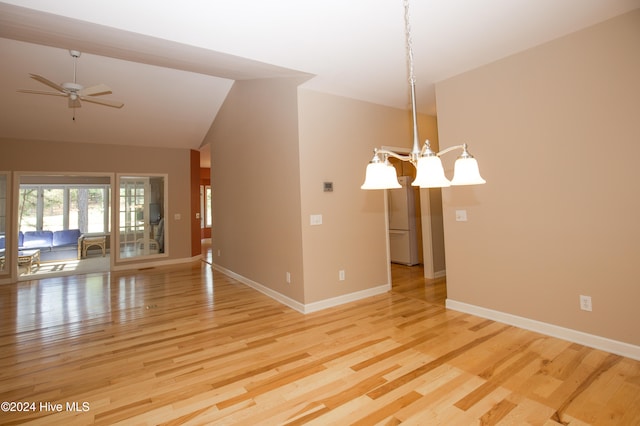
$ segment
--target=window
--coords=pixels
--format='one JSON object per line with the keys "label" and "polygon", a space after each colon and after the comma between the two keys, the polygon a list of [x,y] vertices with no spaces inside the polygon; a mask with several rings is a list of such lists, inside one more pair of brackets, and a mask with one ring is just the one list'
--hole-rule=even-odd
{"label": "window", "polygon": [[211,211],[212,201],[212,193],[210,185],[200,185],[200,203],[201,213],[200,217],[201,221],[201,228],[210,228],[212,225],[212,215]]}
{"label": "window", "polygon": [[211,213],[212,207],[212,194],[211,187],[206,185],[205,190],[206,207],[205,222],[205,227],[211,227],[212,225],[212,211]]}
{"label": "window", "polygon": [[84,233],[108,233],[110,229],[110,216],[109,211],[110,189],[109,185],[38,185],[24,184],[20,186],[18,214],[18,226],[20,231],[48,230],[53,231],[68,229],[79,229]]}
{"label": "window", "polygon": [[24,188],[20,187],[19,201],[18,228],[22,231],[33,231],[38,229],[38,218],[40,218],[40,225],[42,222],[42,215],[38,215],[38,209],[37,205],[38,197],[38,188]]}
{"label": "window", "polygon": [[[42,188],[42,225],[41,229],[56,231],[66,229],[68,229],[68,191],[66,191],[62,188],[46,188]],[[67,223],[67,227],[65,227],[65,217]]]}
{"label": "window", "polygon": [[147,179],[122,178],[120,183],[119,194],[119,229],[121,252],[122,257],[126,257],[133,256],[135,252],[135,244],[137,240],[145,237],[145,232],[146,225],[144,219],[145,197],[145,187],[148,186]]}

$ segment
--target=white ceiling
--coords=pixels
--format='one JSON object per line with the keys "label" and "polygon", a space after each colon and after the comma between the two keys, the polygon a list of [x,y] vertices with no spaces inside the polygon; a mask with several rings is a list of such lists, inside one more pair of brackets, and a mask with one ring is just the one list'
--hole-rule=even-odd
{"label": "white ceiling", "polygon": [[[405,109],[409,105],[402,0],[116,0],[102,1],[64,0],[4,0],[0,7],[0,137],[186,148],[199,149],[203,139],[234,80],[309,75],[303,86],[311,89]],[[435,115],[434,83],[640,7],[640,0],[413,0],[410,7],[419,111]],[[105,82],[114,92],[104,97],[126,103],[122,110],[86,103],[73,114],[64,98],[18,93],[16,89],[49,90],[46,86],[29,78],[29,73],[39,74],[57,83],[73,81],[73,61],[67,49],[83,51],[78,61],[77,83],[87,86]]]}

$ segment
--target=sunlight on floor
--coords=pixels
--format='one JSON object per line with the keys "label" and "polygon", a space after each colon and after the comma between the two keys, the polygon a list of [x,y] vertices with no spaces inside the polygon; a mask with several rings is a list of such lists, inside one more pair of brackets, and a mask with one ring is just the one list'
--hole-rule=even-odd
{"label": "sunlight on floor", "polygon": [[76,259],[71,259],[47,262],[41,262],[39,267],[34,265],[29,274],[25,267],[20,267],[19,276],[19,280],[30,279],[38,279],[44,277],[59,276],[97,272],[107,272],[110,268],[108,253],[106,257],[91,257],[80,260]]}

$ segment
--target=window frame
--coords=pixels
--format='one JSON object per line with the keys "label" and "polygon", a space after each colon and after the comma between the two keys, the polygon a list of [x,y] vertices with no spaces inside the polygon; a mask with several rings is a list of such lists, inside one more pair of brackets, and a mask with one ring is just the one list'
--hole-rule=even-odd
{"label": "window frame", "polygon": [[[115,261],[120,262],[137,261],[141,259],[160,258],[168,257],[169,249],[168,227],[167,212],[169,211],[168,202],[168,174],[140,173],[118,173],[116,176],[114,190],[114,220],[113,233],[115,237],[114,241],[114,245],[117,249],[111,251],[115,254]],[[121,188],[123,181],[136,179],[149,181],[156,178],[163,178],[161,218],[163,227],[163,251],[158,253],[144,253],[137,255],[123,256],[122,251],[122,244],[130,241],[122,241],[121,222],[122,214],[131,213],[131,209],[127,210],[126,205],[123,211],[122,203]],[[148,217],[149,213],[149,205],[155,200],[150,200],[150,195],[145,191],[143,195],[144,197],[143,217]],[[142,232],[145,234],[150,233],[145,224]]]}

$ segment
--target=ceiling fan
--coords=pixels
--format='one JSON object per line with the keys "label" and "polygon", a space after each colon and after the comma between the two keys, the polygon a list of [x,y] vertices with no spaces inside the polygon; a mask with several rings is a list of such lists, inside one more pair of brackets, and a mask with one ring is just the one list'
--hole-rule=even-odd
{"label": "ceiling fan", "polygon": [[30,74],[31,78],[56,90],[56,92],[23,89],[19,89],[18,92],[34,94],[58,96],[63,96],[68,98],[68,104],[69,108],[80,108],[83,101],[116,108],[122,108],[124,104],[121,102],[103,99],[96,97],[102,95],[111,94],[112,92],[110,88],[104,84],[100,84],[85,88],[76,82],[76,70],[77,58],[82,54],[78,51],[70,50],[70,54],[74,59],[74,76],[73,83],[69,82],[58,84],[39,75],[35,74]]}

